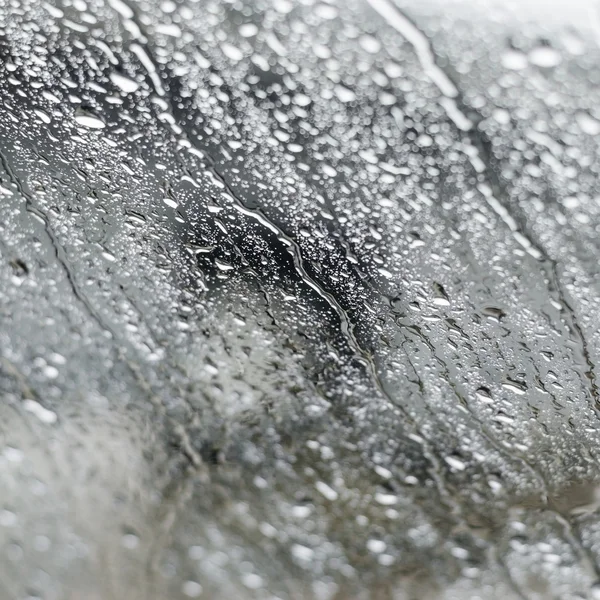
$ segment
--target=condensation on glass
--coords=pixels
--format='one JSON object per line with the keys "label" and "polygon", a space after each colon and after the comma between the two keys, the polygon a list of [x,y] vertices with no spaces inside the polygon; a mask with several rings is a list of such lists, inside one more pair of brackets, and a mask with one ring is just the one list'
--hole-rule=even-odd
{"label": "condensation on glass", "polygon": [[600,140],[600,17],[591,3],[408,0],[6,0],[0,4],[0,591],[1,600],[366,599],[600,599],[600,318]]}

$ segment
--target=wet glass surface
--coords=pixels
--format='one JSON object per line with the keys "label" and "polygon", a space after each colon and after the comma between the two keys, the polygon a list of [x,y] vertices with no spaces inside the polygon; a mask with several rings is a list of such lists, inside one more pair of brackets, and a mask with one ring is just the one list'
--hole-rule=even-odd
{"label": "wet glass surface", "polygon": [[5,0],[0,9],[0,599],[86,600],[275,599],[600,599],[600,392],[599,388],[600,124],[600,14],[589,2],[524,3],[424,0],[152,0]]}

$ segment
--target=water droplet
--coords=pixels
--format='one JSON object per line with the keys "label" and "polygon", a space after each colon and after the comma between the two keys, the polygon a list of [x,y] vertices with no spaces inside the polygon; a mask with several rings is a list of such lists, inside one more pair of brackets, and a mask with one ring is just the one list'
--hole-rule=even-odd
{"label": "water droplet", "polygon": [[521,52],[513,50],[509,50],[502,54],[501,61],[503,66],[508,69],[513,70],[520,70],[525,69],[528,65],[528,60],[526,55]]}
{"label": "water droplet", "polygon": [[123,93],[131,93],[135,92],[139,88],[139,84],[133,80],[118,73],[111,73],[110,78],[113,84],[120,89]]}
{"label": "water droplet", "polygon": [[467,468],[465,462],[461,459],[455,456],[445,456],[444,459],[447,464],[453,469],[459,471],[463,471]]}
{"label": "water droplet", "polygon": [[226,42],[221,44],[221,48],[224,54],[230,59],[236,62],[242,60],[243,56],[243,52],[238,48]]}
{"label": "water droplet", "polygon": [[381,48],[381,43],[377,39],[369,35],[365,35],[360,38],[359,42],[362,48],[368,52],[372,54],[376,54]]}
{"label": "water droplet", "polygon": [[527,386],[523,383],[512,381],[510,380],[503,383],[502,386],[506,389],[518,395],[524,395],[527,390]]}
{"label": "water droplet", "polygon": [[369,539],[366,544],[368,550],[373,553],[378,554],[382,553],[386,550],[387,544],[383,540],[375,539]]}
{"label": "water droplet", "polygon": [[189,580],[182,583],[182,593],[186,596],[190,598],[196,598],[200,597],[203,591],[201,584],[195,581]]}
{"label": "water droplet", "polygon": [[341,85],[337,85],[334,90],[337,97],[341,102],[347,103],[352,102],[356,100],[356,96],[353,91],[346,87]]}
{"label": "water droplet", "polygon": [[258,29],[256,25],[251,23],[248,23],[240,26],[239,30],[240,36],[248,38],[257,35]]}
{"label": "water droplet", "polygon": [[562,60],[560,53],[556,50],[548,46],[539,46],[531,51],[528,55],[529,61],[530,63],[539,67],[548,68],[557,66]]}
{"label": "water droplet", "polygon": [[576,116],[577,123],[582,132],[588,135],[595,136],[600,134],[600,121],[594,118],[587,113],[582,112],[578,112]]}
{"label": "water droplet", "polygon": [[81,107],[77,107],[75,114],[75,121],[80,125],[87,128],[94,129],[102,129],[106,127],[104,121],[98,116],[90,110]]}
{"label": "water droplet", "polygon": [[313,559],[315,553],[312,549],[298,544],[294,544],[291,548],[291,552],[294,557],[302,561],[309,561]]}
{"label": "water droplet", "polygon": [[57,421],[57,417],[56,413],[43,407],[41,404],[36,401],[28,399],[23,402],[23,407],[26,411],[31,413],[39,419],[43,423],[48,424],[52,424]]}
{"label": "water droplet", "polygon": [[333,502],[338,499],[338,494],[335,490],[325,483],[321,481],[315,483],[316,489],[328,500]]}

